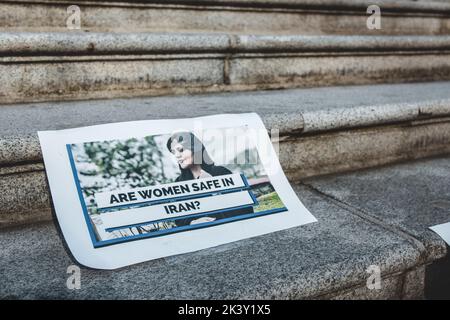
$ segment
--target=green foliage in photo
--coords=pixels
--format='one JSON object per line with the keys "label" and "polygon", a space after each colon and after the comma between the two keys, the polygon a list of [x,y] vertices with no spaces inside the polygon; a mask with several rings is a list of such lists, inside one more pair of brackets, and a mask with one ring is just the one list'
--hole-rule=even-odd
{"label": "green foliage in photo", "polygon": [[254,209],[255,212],[260,212],[284,207],[284,205],[276,192],[271,192],[271,193],[263,195],[257,198],[259,205],[255,206]]}

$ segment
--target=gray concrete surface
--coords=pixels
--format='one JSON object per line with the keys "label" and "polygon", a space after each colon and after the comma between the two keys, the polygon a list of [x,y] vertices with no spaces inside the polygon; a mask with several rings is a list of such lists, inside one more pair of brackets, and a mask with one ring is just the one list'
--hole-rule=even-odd
{"label": "gray concrete surface", "polygon": [[421,242],[427,253],[426,260],[447,253],[440,237],[428,228],[432,226],[450,221],[450,157],[430,159],[367,170],[303,181],[303,183],[344,205],[356,208],[362,216],[386,226],[400,230]]}
{"label": "gray concrete surface", "polygon": [[450,81],[430,83],[335,87],[240,93],[230,93],[169,97],[160,97],[72,102],[43,103],[14,105],[4,105],[0,107],[0,164],[9,164],[18,162],[39,161],[41,157],[37,134],[38,130],[54,130],[122,121],[192,117],[223,113],[257,112],[262,118],[268,129],[277,129],[282,137],[304,132],[313,133],[350,128],[366,127],[432,118],[440,118],[450,115]]}
{"label": "gray concrete surface", "polygon": [[85,99],[167,95],[194,93],[255,90],[340,85],[450,80],[449,37],[401,36],[397,37],[381,36],[273,36],[206,34],[150,33],[64,33],[5,33],[0,33],[0,83],[0,99],[3,104],[42,101],[81,100]]}
{"label": "gray concrete surface", "polygon": [[[392,34],[430,35],[449,34],[450,26],[449,22],[450,10],[448,4],[431,1],[377,1],[383,7],[383,21],[381,30],[371,30],[366,27],[366,8],[373,3],[369,1],[237,1],[222,1],[169,1],[154,3],[150,1],[143,2],[127,1],[77,1],[82,13],[82,31],[156,31],[178,31],[292,34],[365,34],[369,35]],[[72,31],[66,29],[67,7],[73,3],[67,0],[53,1],[1,1],[0,5],[4,10],[0,11],[1,30],[38,31]]]}
{"label": "gray concrete surface", "polygon": [[392,228],[416,239],[423,245],[425,254],[421,259],[434,262],[425,268],[425,296],[430,299],[450,299],[450,256],[448,252],[449,248],[440,237],[428,228],[432,226],[450,221],[450,158],[446,157],[425,160],[345,174],[307,180],[302,182],[344,208],[355,208],[358,215],[368,220],[384,226],[388,229]]}
{"label": "gray concrete surface", "polygon": [[0,32],[0,56],[24,55],[37,56],[57,56],[66,54],[89,55],[102,55],[115,54],[125,55],[136,54],[141,55],[145,54],[196,53],[243,53],[254,52],[259,53],[274,52],[278,53],[295,52],[299,53],[350,52],[368,52],[423,51],[446,50],[450,49],[450,36],[363,36],[359,35],[349,36],[330,35],[318,36],[290,35],[252,35],[201,33],[162,33],[153,32],[143,33],[73,32],[69,33],[59,32]]}
{"label": "gray concrete surface", "polygon": [[[3,248],[0,252],[0,273],[2,281],[0,288],[0,299],[12,298],[29,299],[37,298],[98,299],[114,298],[137,299],[209,299],[221,298],[252,299],[351,298],[421,298],[423,294],[423,263],[420,259],[422,253],[413,240],[394,231],[387,230],[363,219],[330,202],[326,198],[301,186],[294,186],[298,196],[317,218],[319,222],[192,253],[147,262],[113,271],[101,271],[81,268],[81,290],[67,290],[67,267],[74,263],[66,252],[53,224],[41,224],[1,231],[0,239]],[[382,289],[373,293],[365,284],[370,274],[365,271],[371,264],[381,267]],[[415,277],[409,276],[412,271]]]}
{"label": "gray concrete surface", "polygon": [[301,89],[223,93],[158,97],[70,102],[58,102],[0,105],[0,137],[35,137],[38,130],[54,130],[122,121],[192,117],[223,113],[257,112],[262,118],[268,128],[278,128],[283,136],[292,132],[316,132],[334,129],[362,127],[435,117],[442,117],[450,115],[450,82],[427,82],[423,83],[345,86]]}
{"label": "gray concrete surface", "polygon": [[292,137],[288,140],[281,143],[279,155],[280,161],[286,173],[290,179],[295,181],[308,177],[348,171],[395,163],[401,161],[413,160],[431,156],[441,155],[450,153],[450,124],[447,120],[441,123],[425,122],[414,124],[405,122],[394,125],[379,126],[368,128],[342,130],[302,136]]}
{"label": "gray concrete surface", "polygon": [[107,100],[84,102],[47,103],[4,106],[0,108],[0,187],[5,190],[0,197],[0,226],[50,219],[49,193],[46,183],[39,143],[36,134],[38,130],[61,129],[119,121],[198,116],[220,113],[258,112],[268,128],[280,130],[279,157],[288,179],[295,181],[308,177],[359,169],[413,159],[450,153],[450,123],[446,116],[450,113],[449,84],[444,82],[389,86],[385,85],[305,89],[279,91],[135,99]]}

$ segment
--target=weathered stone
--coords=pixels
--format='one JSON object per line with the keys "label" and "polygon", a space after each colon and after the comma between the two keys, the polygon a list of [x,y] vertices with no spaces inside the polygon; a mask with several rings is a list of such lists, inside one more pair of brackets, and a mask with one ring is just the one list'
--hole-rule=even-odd
{"label": "weathered stone", "polygon": [[445,242],[428,227],[450,221],[450,177],[448,173],[450,169],[450,158],[444,157],[434,159],[424,160],[374,169],[314,179],[305,181],[306,184],[341,203],[357,208],[368,218],[375,219],[381,224],[398,229],[416,239],[424,245],[425,251],[424,260],[434,260],[444,257],[447,252]]}
{"label": "weathered stone", "polygon": [[[382,28],[378,30],[371,30],[366,27],[367,17],[366,8],[374,2],[364,1],[233,1],[194,1],[180,3],[180,1],[150,2],[121,1],[119,3],[101,1],[77,2],[81,10],[81,29],[85,31],[114,31],[118,32],[129,31],[194,31],[252,33],[257,33],[334,34],[352,34],[356,32],[369,35],[379,34],[448,34],[450,30],[449,4],[424,1],[382,1]],[[66,26],[67,15],[67,7],[74,3],[61,1],[56,3],[30,0],[25,3],[2,1],[0,15],[2,25],[0,30],[59,31],[69,31]]]}
{"label": "weathered stone", "polygon": [[[313,298],[328,295],[338,295],[349,288],[365,286],[369,275],[366,271],[370,265],[379,265],[383,278],[388,279],[403,273],[417,265],[420,253],[409,240],[366,221],[333,204],[302,187],[294,186],[298,196],[317,218],[319,222],[196,252],[143,263],[111,272],[81,268],[81,290],[67,290],[67,267],[75,263],[65,251],[52,223],[0,232],[0,240],[4,249],[0,251],[0,269],[4,279],[0,288],[0,298],[61,298],[102,299],[110,298],[139,299],[210,299],[225,298],[248,299],[288,299]],[[361,289],[357,297],[363,298],[372,294]],[[379,297],[392,297],[392,293],[386,290]],[[386,287],[392,286],[389,279]]]}
{"label": "weathered stone", "polygon": [[409,300],[413,299],[415,300],[424,299],[425,275],[425,266],[420,266],[410,271],[388,277],[381,277],[380,288],[370,288],[366,285],[361,286],[349,289],[346,291],[341,292],[336,295],[327,295],[320,298],[324,299],[345,300],[365,299],[376,300],[381,300],[392,299],[396,300],[400,299]]}
{"label": "weathered stone", "polygon": [[[42,162],[42,155],[41,150],[37,136],[37,131],[33,132],[30,130],[31,123],[28,122],[25,128],[30,133],[23,132],[17,135],[11,135],[7,134],[3,136],[0,136],[0,166],[16,163],[38,162]],[[1,122],[1,127],[6,129],[8,120],[4,117]],[[17,122],[9,124],[12,126],[18,125],[18,123]],[[16,133],[20,130],[17,126]],[[28,121],[31,120],[32,119],[28,117]],[[2,174],[1,170],[0,174]]]}
{"label": "weathered stone", "polygon": [[[27,159],[37,159],[41,157],[38,153],[39,145],[30,148],[29,143],[37,137],[36,132],[40,130],[54,130],[123,121],[193,117],[223,113],[256,112],[261,116],[268,129],[279,129],[281,135],[288,135],[293,132],[319,132],[347,128],[355,128],[387,124],[394,122],[419,120],[435,117],[442,117],[450,115],[450,82],[430,82],[405,84],[346,86],[284,90],[222,93],[178,96],[69,102],[2,105],[0,109],[0,143],[4,143],[0,149],[0,162],[6,163],[6,159],[22,158],[11,153],[13,149],[20,150],[20,154],[24,154],[27,148],[34,154]],[[15,139],[23,140],[23,144],[18,140],[10,144],[6,144]]]}
{"label": "weathered stone", "polygon": [[404,274],[398,274],[387,277],[381,277],[380,289],[373,288],[371,289],[368,288],[367,284],[348,289],[333,295],[327,295],[320,297],[321,299],[344,300],[354,300],[358,299],[371,300],[395,300],[402,299],[402,289]]}
{"label": "weathered stone", "polygon": [[419,79],[423,81],[449,80],[450,68],[449,56],[443,55],[420,55],[415,56],[389,55],[382,56],[368,54],[363,56],[338,56],[328,57],[308,56],[260,57],[237,57],[230,60],[230,84],[252,89],[275,89],[314,86],[362,84],[400,82],[410,82]]}
{"label": "weathered stone", "polygon": [[147,59],[143,60],[111,61],[72,61],[58,62],[58,61],[28,64],[0,64],[0,81],[4,84],[0,90],[0,97],[2,101],[21,102],[43,100],[57,100],[95,98],[108,98],[120,96],[129,96],[171,94],[193,91],[203,91],[223,83],[223,61],[219,59],[194,59],[190,57],[189,59],[173,60],[164,59],[160,60]]}
{"label": "weathered stone", "polygon": [[450,37],[402,36],[398,37],[326,36],[254,36],[207,34],[135,33],[126,34],[114,33],[50,33],[0,33],[0,79],[1,83],[0,96],[2,103],[123,97],[263,89],[273,89],[344,84],[365,84],[386,82],[444,80],[450,79],[450,60],[447,52],[450,45]]}
{"label": "weathered stone", "polygon": [[382,126],[353,130],[338,130],[340,131],[304,136],[297,136],[280,144],[280,150],[279,157],[286,174],[294,181],[308,177],[361,169],[404,161],[418,159],[426,157],[444,155],[450,153],[450,121],[436,123],[421,123],[417,125],[406,123],[393,126]]}
{"label": "weathered stone", "polygon": [[34,171],[18,173],[14,174],[0,175],[0,188],[1,192],[0,199],[0,226],[3,227],[13,224],[29,223],[41,220],[47,220],[51,219],[50,194],[48,189],[45,175],[43,170]]}
{"label": "weathered stone", "polygon": [[[111,55],[115,54],[128,55],[188,53],[193,54],[213,52],[217,53],[226,52],[230,47],[230,36],[218,34],[185,33],[95,33],[73,32],[69,33],[51,32],[36,33],[32,32],[0,32],[0,54],[11,56],[25,54],[32,56],[56,56],[66,54],[75,54],[80,56],[93,55]],[[440,40],[436,39],[435,45],[445,44],[446,36]],[[419,37],[421,41],[425,41],[424,37]]]}
{"label": "weathered stone", "polygon": [[[125,100],[109,100],[85,102],[74,102],[3,106],[0,110],[1,125],[0,130],[0,183],[7,191],[0,198],[2,226],[41,219],[50,219],[49,195],[43,170],[42,158],[36,132],[40,130],[63,129],[112,122],[136,120],[208,115],[221,112],[235,113],[256,111],[262,118],[268,129],[276,129],[280,131],[279,155],[280,161],[289,179],[295,181],[308,177],[365,168],[424,157],[450,153],[450,123],[445,116],[450,110],[448,83],[431,83],[387,86],[362,86],[263,92],[206,95],[202,96],[166,97]],[[35,197],[34,201],[29,201],[29,195]]]}
{"label": "weathered stone", "polygon": [[404,276],[402,290],[403,288],[402,297],[403,299],[407,299],[412,300],[422,299],[426,298],[425,293],[426,271],[426,266],[421,266],[417,268],[406,273]]}
{"label": "weathered stone", "polygon": [[183,33],[151,32],[147,33],[73,32],[68,33],[58,32],[0,32],[0,55],[10,57],[25,55],[34,57],[45,56],[75,55],[79,56],[108,55],[180,54],[230,53],[234,54],[257,53],[318,53],[322,54],[331,52],[352,54],[359,53],[371,53],[404,52],[446,50],[450,47],[450,36],[361,36],[337,35],[329,36],[279,35],[250,35],[203,33]]}

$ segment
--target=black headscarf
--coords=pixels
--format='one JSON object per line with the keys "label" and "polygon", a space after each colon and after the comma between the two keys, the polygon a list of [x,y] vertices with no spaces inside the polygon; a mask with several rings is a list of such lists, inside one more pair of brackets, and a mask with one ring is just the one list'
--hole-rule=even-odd
{"label": "black headscarf", "polygon": [[[173,141],[176,141],[182,145],[184,149],[189,149],[193,154],[194,164],[199,164],[202,169],[213,176],[227,175],[232,173],[230,170],[222,166],[216,166],[210,157],[201,141],[191,132],[180,132],[172,135],[167,142],[167,147],[170,152],[172,152],[171,147]],[[253,207],[231,210],[230,212],[215,214],[214,217],[218,220],[238,215],[253,213]],[[194,179],[193,175],[190,169],[183,169],[179,166],[181,172],[180,176],[175,181],[185,181]],[[178,226],[184,226],[189,225],[194,218],[175,219],[175,224]]]}
{"label": "black headscarf", "polygon": [[[214,163],[205,148],[203,144],[193,133],[189,132],[179,132],[174,134],[168,139],[167,143],[167,147],[170,152],[172,152],[171,146],[173,141],[175,141],[182,145],[184,149],[190,150],[193,154],[194,164],[199,164],[203,170],[211,174],[215,169]],[[184,181],[194,179],[193,175],[190,169],[184,169],[179,165],[180,170],[181,174],[177,179],[177,181]]]}

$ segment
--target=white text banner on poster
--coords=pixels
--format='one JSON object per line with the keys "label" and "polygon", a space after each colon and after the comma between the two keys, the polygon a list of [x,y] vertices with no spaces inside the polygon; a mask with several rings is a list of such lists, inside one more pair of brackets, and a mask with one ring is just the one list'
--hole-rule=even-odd
{"label": "white text banner on poster", "polygon": [[167,200],[178,197],[189,196],[207,193],[224,191],[246,187],[246,185],[241,175],[239,173],[206,178],[189,181],[177,182],[133,189],[105,192],[94,194],[98,208],[103,209],[108,208],[163,200]]}
{"label": "white text banner on poster", "polygon": [[174,218],[196,214],[243,206],[253,205],[255,203],[249,191],[236,192],[205,197],[182,201],[176,201],[168,203],[133,209],[105,213],[101,214],[102,224],[105,229],[111,229],[123,226],[127,226],[145,223],[158,220]]}

